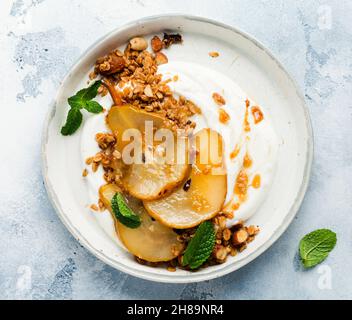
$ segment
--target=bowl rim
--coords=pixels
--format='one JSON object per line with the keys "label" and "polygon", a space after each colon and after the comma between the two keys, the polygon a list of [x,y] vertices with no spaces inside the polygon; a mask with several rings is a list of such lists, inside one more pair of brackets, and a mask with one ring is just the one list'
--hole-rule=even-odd
{"label": "bowl rim", "polygon": [[[242,31],[237,28],[215,20],[200,16],[183,14],[165,14],[152,15],[133,20],[125,24],[114,29],[98,39],[81,54],[77,60],[73,63],[61,82],[56,91],[55,99],[50,103],[48,112],[43,124],[41,144],[41,163],[43,180],[51,204],[62,222],[76,240],[91,253],[106,264],[118,270],[130,275],[146,280],[165,283],[194,283],[218,278],[237,270],[249,263],[263,253],[275,243],[287,229],[296,215],[302,203],[309,184],[313,159],[314,149],[314,136],[309,111],[303,96],[296,81],[277,58],[263,44],[247,33]],[[113,35],[131,27],[159,19],[167,19],[169,18],[180,18],[193,21],[207,23],[226,29],[239,35],[245,38],[269,56],[290,81],[303,108],[307,133],[307,150],[303,178],[296,197],[283,222],[275,231],[271,237],[254,251],[241,261],[226,266],[222,269],[212,273],[201,274],[193,273],[186,276],[172,277],[162,274],[149,273],[142,270],[135,270],[122,263],[118,263],[107,256],[98,250],[86,239],[81,234],[79,230],[72,225],[62,209],[48,177],[48,166],[46,154],[47,152],[46,147],[49,137],[49,125],[55,114],[56,108],[56,102],[64,84],[86,55],[95,47]]]}

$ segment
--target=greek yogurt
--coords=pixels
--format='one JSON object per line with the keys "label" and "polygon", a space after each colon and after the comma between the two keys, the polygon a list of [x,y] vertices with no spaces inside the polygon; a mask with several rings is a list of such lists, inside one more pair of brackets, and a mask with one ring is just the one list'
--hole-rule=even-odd
{"label": "greek yogurt", "polygon": [[[246,99],[251,106],[257,106],[235,82],[228,77],[214,70],[192,63],[176,61],[159,66],[158,72],[162,74],[164,80],[168,79],[172,80],[168,84],[175,95],[181,95],[195,103],[202,110],[201,114],[194,116],[192,120],[196,122],[196,132],[204,128],[211,128],[222,135],[224,142],[224,156],[227,173],[227,194],[224,207],[225,211],[233,211],[233,218],[227,220],[228,227],[234,224],[239,220],[247,220],[256,212],[265,199],[274,178],[277,161],[278,145],[278,139],[267,111],[260,104],[260,108],[263,118],[260,122],[256,123],[253,115],[246,106]],[[104,132],[108,130],[105,123],[106,113],[93,116],[85,121],[82,134],[81,147],[82,161],[100,151],[94,139],[97,132]],[[251,158],[251,165],[245,169],[249,182],[245,200],[241,199],[235,192],[237,178],[243,167],[244,160],[247,155]],[[104,184],[102,168],[101,171],[88,175],[87,180],[92,204],[97,200],[99,187]],[[219,107],[212,97],[212,93],[218,93],[224,98],[225,103],[221,108],[229,115],[229,119],[225,124],[219,120]],[[100,215],[101,223],[108,233],[113,232],[113,222],[104,220],[113,219],[107,215]],[[109,97],[104,97],[101,103],[107,106],[111,104]],[[246,131],[243,126],[246,120],[250,129]],[[259,177],[260,184],[255,185],[252,181]]]}

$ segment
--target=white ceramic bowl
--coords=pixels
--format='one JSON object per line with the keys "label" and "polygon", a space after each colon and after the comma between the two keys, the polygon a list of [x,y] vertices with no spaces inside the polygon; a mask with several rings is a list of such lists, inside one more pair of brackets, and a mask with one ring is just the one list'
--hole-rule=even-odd
{"label": "white ceramic bowl", "polygon": [[[141,19],[113,31],[92,45],[81,57],[71,69],[63,81],[45,122],[42,145],[43,165],[43,174],[49,197],[60,218],[75,238],[99,259],[119,270],[138,277],[159,282],[186,283],[213,279],[237,270],[257,257],[272,245],[286,229],[294,217],[303,199],[309,180],[313,150],[312,131],[308,113],[304,100],[295,83],[283,67],[268,50],[248,35],[232,27],[208,19],[181,15],[164,15]],[[166,30],[181,32],[185,39],[181,49],[172,55],[172,59],[181,59],[209,66],[209,51],[217,51],[221,53],[221,59],[213,59],[211,67],[235,80],[253,100],[264,106],[270,112],[280,143],[277,172],[269,195],[265,202],[248,223],[261,226],[261,232],[246,250],[234,257],[229,258],[226,263],[192,272],[181,270],[172,273],[162,268],[153,268],[138,264],[131,255],[105,233],[88,207],[90,203],[87,187],[81,177],[82,165],[80,150],[80,131],[69,137],[64,137],[59,133],[67,111],[66,99],[79,89],[86,86],[87,76],[94,64],[96,58],[123,44],[134,35],[147,35],[159,33]]]}

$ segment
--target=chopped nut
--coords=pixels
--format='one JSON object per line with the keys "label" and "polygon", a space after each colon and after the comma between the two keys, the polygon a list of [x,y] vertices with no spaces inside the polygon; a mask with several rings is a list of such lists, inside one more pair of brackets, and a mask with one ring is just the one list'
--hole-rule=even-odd
{"label": "chopped nut", "polygon": [[159,52],[163,47],[163,43],[161,39],[158,36],[154,36],[151,40],[151,45],[154,52]]}
{"label": "chopped nut", "polygon": [[144,94],[148,97],[153,97],[153,91],[150,85],[147,85],[144,90]]}
{"label": "chopped nut", "polygon": [[231,232],[230,229],[227,228],[223,230],[223,239],[226,241],[230,240],[231,236]]}
{"label": "chopped nut", "polygon": [[213,252],[214,257],[220,262],[224,261],[226,258],[228,254],[228,252],[224,246],[216,244],[214,249]]}
{"label": "chopped nut", "polygon": [[146,49],[147,49],[148,45],[147,41],[144,38],[140,37],[136,37],[130,40],[131,49],[134,50],[138,51],[142,51]]}
{"label": "chopped nut", "polygon": [[176,268],[171,266],[168,266],[167,269],[167,271],[171,272],[175,272],[176,270]]}
{"label": "chopped nut", "polygon": [[259,228],[259,227],[253,225],[249,225],[251,226],[246,227],[246,229],[248,233],[249,236],[252,236],[258,234],[260,229]]}
{"label": "chopped nut", "polygon": [[224,229],[226,226],[226,217],[222,215],[217,216],[214,220],[214,223],[220,227],[222,229]]}
{"label": "chopped nut", "polygon": [[245,243],[248,238],[248,233],[245,228],[243,228],[236,231],[235,231],[233,235],[232,240],[233,245],[239,245]]}
{"label": "chopped nut", "polygon": [[209,56],[214,58],[219,57],[219,53],[215,51],[211,51],[213,52],[209,52]]}
{"label": "chopped nut", "polygon": [[229,115],[224,109],[220,108],[219,111],[219,120],[220,122],[225,124],[230,120],[230,116]]}
{"label": "chopped nut", "polygon": [[166,55],[161,52],[157,52],[155,55],[155,60],[157,65],[159,65],[166,64],[168,61],[168,59]]}
{"label": "chopped nut", "polygon": [[227,104],[226,103],[225,99],[219,94],[218,93],[214,93],[213,92],[212,97],[216,104],[218,104],[220,106]]}
{"label": "chopped nut", "polygon": [[88,170],[86,169],[84,169],[82,173],[82,176],[85,177],[88,175]]}

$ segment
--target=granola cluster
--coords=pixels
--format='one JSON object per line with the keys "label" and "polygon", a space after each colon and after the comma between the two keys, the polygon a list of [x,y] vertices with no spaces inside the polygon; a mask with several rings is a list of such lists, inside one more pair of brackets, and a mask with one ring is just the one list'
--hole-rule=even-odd
{"label": "granola cluster", "polygon": [[[164,34],[163,40],[156,36],[151,41],[151,45],[153,53],[147,51],[148,44],[144,38],[137,37],[130,40],[123,53],[119,50],[115,50],[97,60],[94,71],[91,75],[91,79],[99,74],[118,87],[121,95],[122,103],[130,104],[146,111],[160,114],[169,120],[171,128],[175,130],[180,129],[190,130],[195,127],[195,123],[189,120],[190,117],[201,112],[199,108],[192,102],[181,96],[176,98],[167,84],[171,81],[177,81],[177,77],[174,79],[163,80],[162,75],[157,73],[159,65],[168,62],[166,55],[159,51],[164,48],[168,48],[171,44],[181,42],[182,39],[180,35],[170,35]],[[106,94],[106,89],[101,89],[102,95]]]}
{"label": "granola cluster", "polygon": [[[86,159],[86,164],[91,166],[93,172],[97,171],[100,165],[101,165],[104,171],[104,180],[108,183],[114,183],[123,189],[123,186],[121,180],[123,173],[124,165],[122,160],[121,162],[121,154],[115,147],[117,140],[114,134],[110,133],[97,133],[95,137],[97,143],[101,150],[94,156],[90,157]],[[87,171],[84,171],[82,175],[85,176],[87,175]]]}

